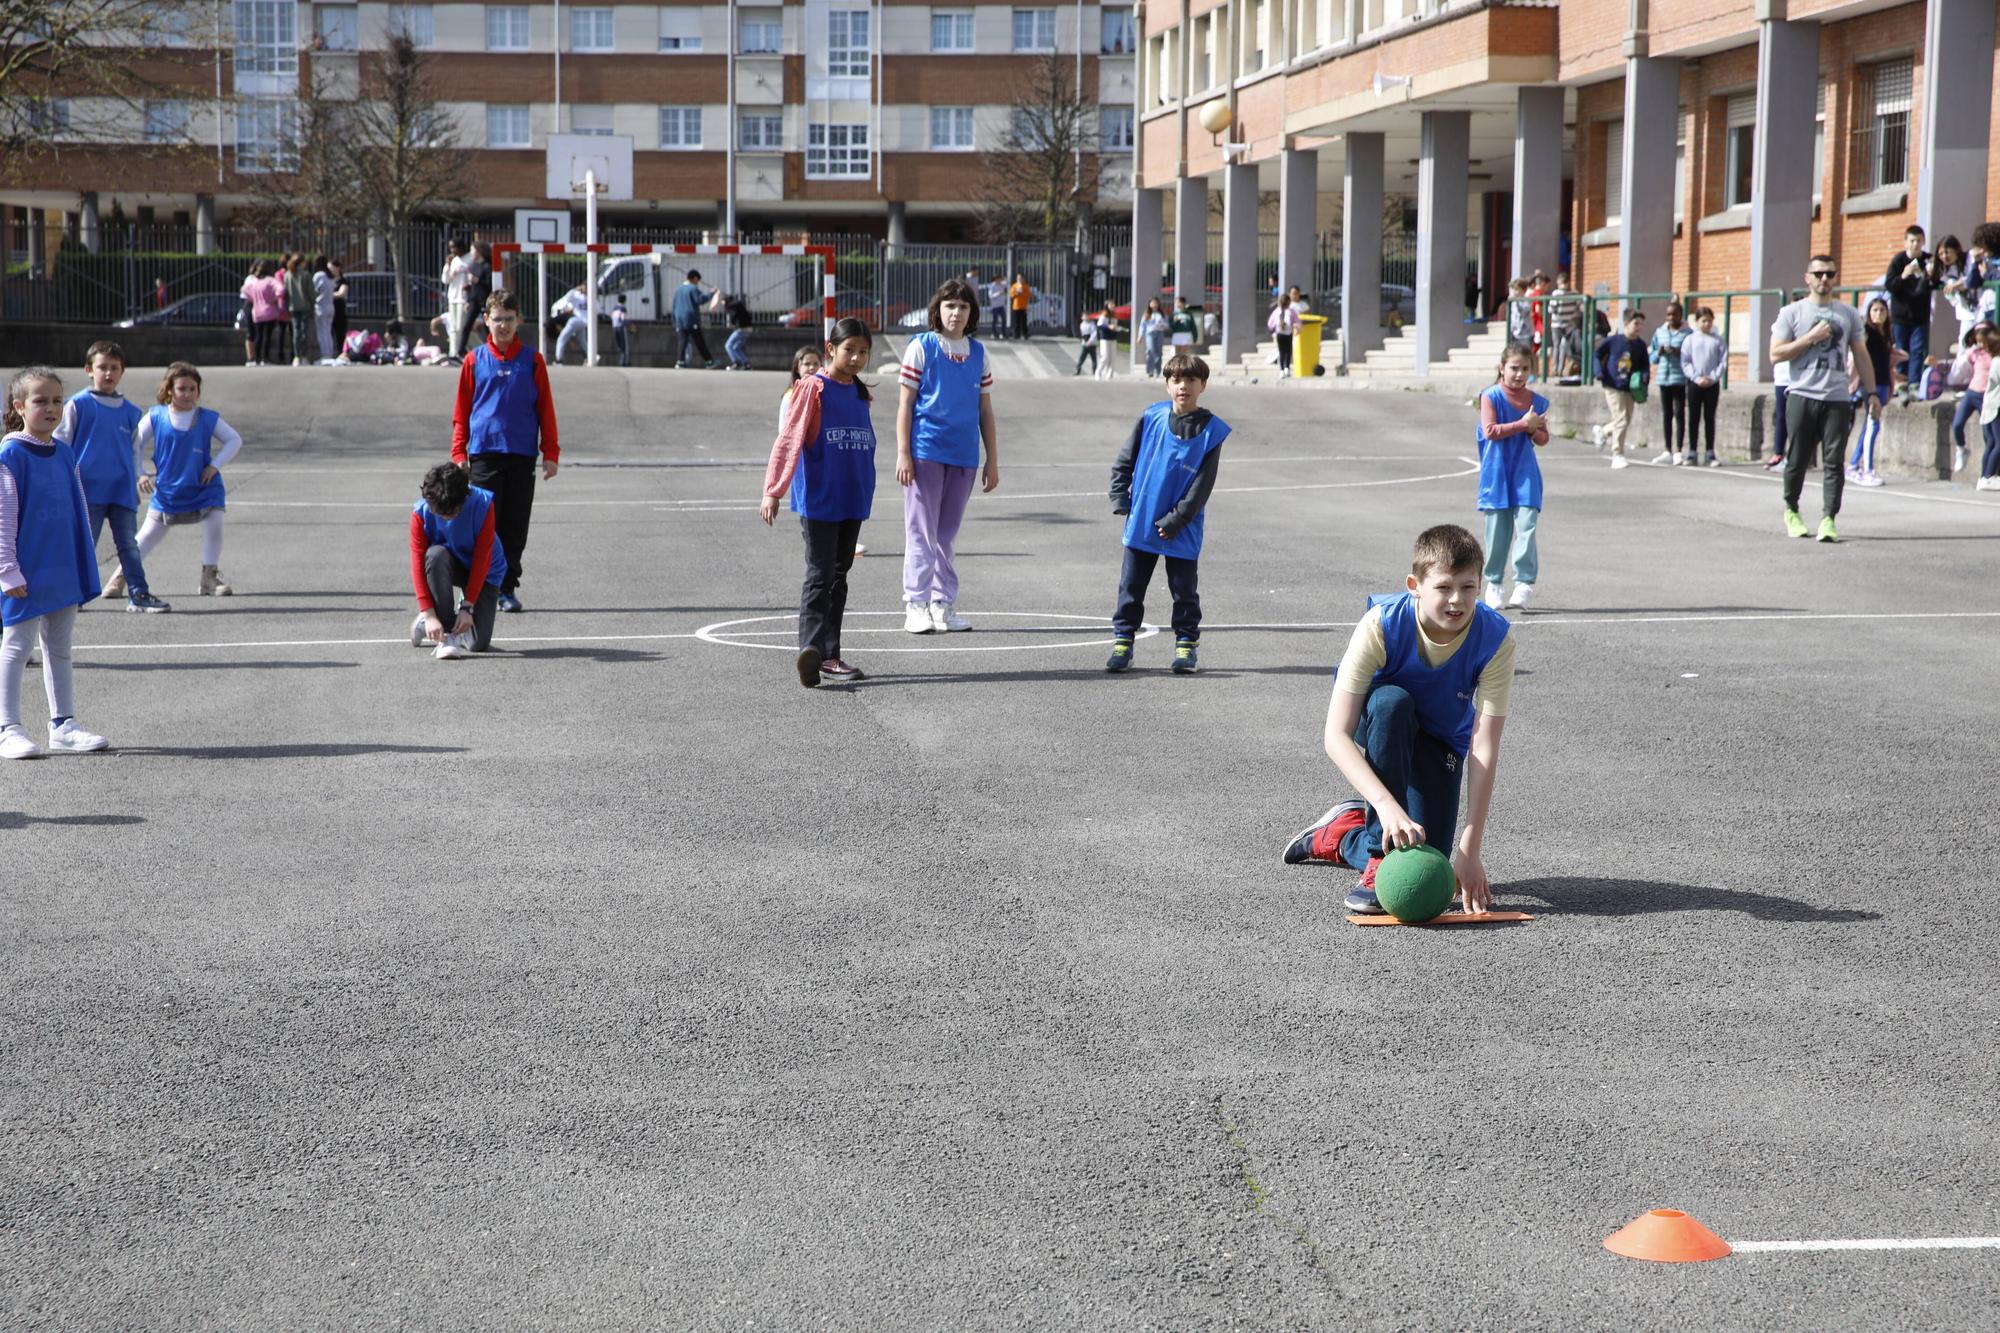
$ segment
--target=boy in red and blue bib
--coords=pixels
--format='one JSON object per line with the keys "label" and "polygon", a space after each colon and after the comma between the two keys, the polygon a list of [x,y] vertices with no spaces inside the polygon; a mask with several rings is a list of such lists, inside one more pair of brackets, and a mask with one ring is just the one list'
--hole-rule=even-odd
{"label": "boy in red and blue bib", "polygon": [[523,609],[517,595],[534,498],[537,454],[541,457],[541,480],[553,479],[558,469],[559,449],[556,417],[546,365],[541,354],[518,341],[519,311],[513,293],[501,291],[488,298],[484,312],[490,338],[463,361],[453,421],[451,461],[469,467],[471,484],[491,493],[496,510],[496,532],[507,561],[497,609],[516,613]]}
{"label": "boy in red and blue bib", "polygon": [[[1324,732],[1325,751],[1363,799],[1341,802],[1287,843],[1284,861],[1346,864],[1363,873],[1344,904],[1351,913],[1379,913],[1373,877],[1386,851],[1425,843],[1449,853],[1468,911],[1486,911],[1492,900],[1481,852],[1514,667],[1515,645],[1507,619],[1478,598],[1484,552],[1469,531],[1442,524],[1420,534],[1404,593],[1369,598],[1369,609],[1355,628],[1337,673]],[[1458,828],[1462,779],[1469,813]]]}
{"label": "boy in red and blue bib", "polygon": [[[490,648],[499,593],[507,570],[506,555],[496,536],[496,507],[491,492],[471,485],[466,471],[452,463],[440,463],[425,473],[409,527],[410,572],[419,610],[411,631],[412,647],[434,646],[435,659],[454,660]],[[464,588],[463,600],[452,597],[455,588]],[[456,608],[452,621],[444,620]]]}

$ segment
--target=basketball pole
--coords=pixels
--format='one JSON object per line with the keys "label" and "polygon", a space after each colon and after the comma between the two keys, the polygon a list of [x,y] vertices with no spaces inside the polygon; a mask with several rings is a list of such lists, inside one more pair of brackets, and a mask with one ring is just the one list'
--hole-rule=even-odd
{"label": "basketball pole", "polygon": [[586,196],[586,245],[586,267],[587,305],[586,364],[595,367],[598,363],[598,255],[595,249],[598,240],[597,229],[597,180],[594,168],[586,171],[583,184]]}
{"label": "basketball pole", "polygon": [[536,256],[537,261],[538,313],[535,321],[536,333],[535,345],[546,361],[550,349],[547,345],[547,328],[550,304],[548,296],[548,256],[546,250],[538,249]]}

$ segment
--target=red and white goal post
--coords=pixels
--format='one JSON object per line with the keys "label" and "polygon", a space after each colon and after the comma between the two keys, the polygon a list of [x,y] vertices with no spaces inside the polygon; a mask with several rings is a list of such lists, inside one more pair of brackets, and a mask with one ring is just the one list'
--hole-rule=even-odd
{"label": "red and white goal post", "polygon": [[[783,256],[820,258],[822,266],[823,336],[830,338],[835,320],[835,252],[832,246],[805,244],[764,245],[612,243],[581,244],[497,242],[491,246],[495,271],[505,274],[508,257],[513,254],[542,256],[559,255],[631,256],[657,253],[694,256]],[[549,303],[546,290],[538,293],[541,311],[546,312]],[[546,267],[542,271],[544,290],[546,286]]]}

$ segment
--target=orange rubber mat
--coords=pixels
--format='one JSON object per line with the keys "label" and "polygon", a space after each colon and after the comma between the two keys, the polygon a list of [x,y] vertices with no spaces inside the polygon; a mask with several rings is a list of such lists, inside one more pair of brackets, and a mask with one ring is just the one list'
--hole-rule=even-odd
{"label": "orange rubber mat", "polygon": [[1412,925],[1424,928],[1446,926],[1528,922],[1535,919],[1533,915],[1517,911],[1490,911],[1482,913],[1447,912],[1424,923],[1406,923],[1387,915],[1349,915],[1346,920],[1357,926],[1401,926]]}

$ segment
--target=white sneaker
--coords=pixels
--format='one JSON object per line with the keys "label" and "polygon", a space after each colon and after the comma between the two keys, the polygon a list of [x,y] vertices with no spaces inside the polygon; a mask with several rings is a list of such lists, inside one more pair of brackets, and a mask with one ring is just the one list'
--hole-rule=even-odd
{"label": "white sneaker", "polygon": [[1706,461],[1706,466],[1710,468],[1718,468],[1722,466],[1721,461],[1717,456],[1710,454]]}
{"label": "white sneaker", "polygon": [[1493,609],[1500,609],[1504,602],[1502,584],[1490,582],[1485,585],[1483,596],[1484,604]]}
{"label": "white sneaker", "polygon": [[428,637],[425,615],[419,613],[414,620],[411,631],[411,647],[416,648],[431,646]]}
{"label": "white sneaker", "polygon": [[1663,450],[1650,460],[1651,465],[1658,466],[1662,465],[1671,466],[1675,464],[1675,456],[1671,450]]}
{"label": "white sneaker", "polygon": [[434,660],[459,660],[471,655],[462,635],[447,634],[443,641],[438,644],[432,653]]}
{"label": "white sneaker", "polygon": [[929,607],[925,604],[912,601],[907,603],[904,627],[905,631],[912,634],[929,634],[942,628],[935,623]]}
{"label": "white sneaker", "polygon": [[110,744],[107,738],[85,730],[71,718],[58,727],[52,727],[49,734],[48,747],[51,751],[90,752],[105,750]]}
{"label": "white sneaker", "polygon": [[40,753],[40,748],[31,740],[20,726],[13,725],[0,732],[0,759],[16,760],[33,758]]}
{"label": "white sneaker", "polygon": [[1610,466],[1614,469],[1623,469],[1630,465],[1627,457],[1622,454],[1616,454],[1612,457]]}
{"label": "white sneaker", "polygon": [[1513,609],[1523,608],[1528,604],[1533,592],[1534,584],[1528,584],[1516,583],[1511,596],[1506,603],[1507,607]]}
{"label": "white sneaker", "polygon": [[1857,484],[1866,487],[1880,487],[1884,485],[1883,479],[1875,472],[1871,470],[1861,473],[1856,479]]}
{"label": "white sneaker", "polygon": [[1602,449],[1604,446],[1604,427],[1600,424],[1592,425],[1592,437],[1595,448]]}
{"label": "white sneaker", "polygon": [[1965,446],[1954,446],[1954,452],[1953,473],[1963,471],[1966,467],[1968,460],[1968,452]]}
{"label": "white sneaker", "polygon": [[973,627],[971,623],[955,612],[955,604],[951,602],[933,602],[930,608],[931,618],[935,632],[961,632],[970,631]]}
{"label": "white sneaker", "polygon": [[1994,489],[1993,483],[1994,479],[1987,477],[1981,477],[1976,482],[1975,489],[1984,491]]}

